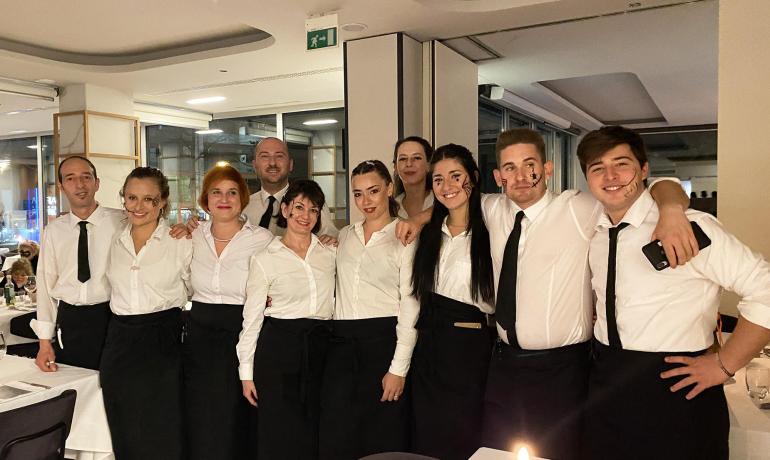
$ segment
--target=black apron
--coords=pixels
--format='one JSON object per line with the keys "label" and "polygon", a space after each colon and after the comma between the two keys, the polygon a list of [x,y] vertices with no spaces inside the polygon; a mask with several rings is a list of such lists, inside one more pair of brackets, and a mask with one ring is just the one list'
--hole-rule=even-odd
{"label": "black apron", "polygon": [[633,351],[610,347],[594,341],[594,357],[591,370],[588,403],[586,409],[585,458],[593,460],[637,459],[676,460],[728,460],[729,415],[722,384],[709,388],[690,401],[684,399],[691,386],[672,394],[670,388],[678,379],[661,379],[660,373],[678,366],[664,363],[665,356],[698,356],[704,352],[672,352],[660,353]]}
{"label": "black apron", "polygon": [[238,372],[238,361],[236,347],[242,326],[242,305],[212,304],[193,302],[191,311],[187,314],[182,350],[185,425],[187,440],[186,458],[193,460],[226,460],[249,458],[249,429],[256,421],[256,409],[250,405],[242,393],[242,387]]}
{"label": "black apron", "polygon": [[382,452],[402,452],[408,450],[409,416],[409,400],[408,383],[398,401],[382,402],[382,380],[389,369],[396,348],[396,316],[355,320],[334,320],[332,324],[333,334],[328,353],[322,388],[320,436],[320,458],[326,460],[356,460],[367,455]]}
{"label": "black apron", "polygon": [[523,442],[531,447],[530,453],[540,457],[556,460],[579,458],[583,419],[583,408],[587,395],[590,352],[590,341],[558,348],[542,350],[525,350],[510,346],[498,339],[492,358],[485,397],[482,445],[503,450],[510,450],[514,443]]}
{"label": "black apron", "polygon": [[312,460],[318,457],[319,408],[322,378],[330,332],[330,321],[311,319],[279,319],[266,316],[258,340],[254,361],[254,381],[257,392],[259,412],[259,421],[256,438],[258,458],[262,460]]}
{"label": "black apron", "polygon": [[483,400],[493,342],[492,330],[487,326],[487,316],[476,307],[433,293],[426,302],[422,302],[417,327],[419,333],[410,368],[410,376],[412,407],[412,451],[444,460],[466,460],[480,447]]}
{"label": "black apron", "polygon": [[60,301],[57,310],[56,339],[53,344],[57,363],[67,364],[80,367],[98,370],[110,320],[112,314],[110,309],[109,302],[91,305],[77,306]]}
{"label": "black apron", "polygon": [[107,418],[111,433],[113,449],[117,460],[182,460],[184,443],[182,415],[181,360],[181,316],[179,307],[158,312],[136,315],[114,315],[109,327],[102,356],[100,376]]}

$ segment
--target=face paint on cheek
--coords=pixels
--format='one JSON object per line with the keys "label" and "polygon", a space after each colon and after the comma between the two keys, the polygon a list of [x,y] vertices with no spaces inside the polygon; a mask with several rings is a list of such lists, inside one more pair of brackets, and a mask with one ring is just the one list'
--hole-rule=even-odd
{"label": "face paint on cheek", "polygon": [[501,180],[501,186],[504,192],[505,190],[506,192],[508,183],[507,179],[503,178]]}
{"label": "face paint on cheek", "polygon": [[466,176],[461,186],[464,191],[465,191],[466,195],[470,197],[473,187],[470,183],[467,176]]}
{"label": "face paint on cheek", "polygon": [[627,198],[635,193],[638,189],[638,183],[636,179],[637,174],[635,170],[634,175],[629,183],[624,186],[625,191],[624,193],[624,197]]}
{"label": "face paint on cheek", "polygon": [[158,207],[160,203],[160,198],[156,198],[158,197],[152,199],[152,203],[153,207]]}

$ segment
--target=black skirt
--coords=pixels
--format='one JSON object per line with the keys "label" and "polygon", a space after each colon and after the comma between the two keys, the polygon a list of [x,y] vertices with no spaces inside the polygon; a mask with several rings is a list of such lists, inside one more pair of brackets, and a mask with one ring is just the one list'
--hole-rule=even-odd
{"label": "black skirt", "polygon": [[329,321],[310,319],[280,319],[266,317],[259,336],[254,361],[254,381],[257,392],[259,412],[259,422],[257,432],[257,457],[261,460],[312,460],[318,457],[318,433],[320,393],[325,357],[329,341],[330,327]]}
{"label": "black skirt", "polygon": [[238,362],[236,347],[242,326],[242,305],[210,304],[193,302],[192,309],[187,315],[182,349],[183,363],[184,412],[187,441],[186,458],[193,460],[228,460],[249,458],[249,429],[256,421],[256,410],[242,394],[242,387],[238,372]]}
{"label": "black skirt", "polygon": [[[98,370],[110,320],[112,314],[108,302],[98,304],[82,306],[75,306],[60,301],[57,309],[57,340],[53,343],[57,362],[90,369]],[[60,335],[61,343],[58,339]]]}
{"label": "black skirt", "polygon": [[357,320],[335,320],[332,325],[333,335],[328,354],[322,389],[320,437],[320,458],[326,460],[355,460],[374,453],[406,451],[409,446],[408,438],[409,428],[409,392],[405,391],[398,401],[382,402],[382,380],[388,370],[395,351],[397,317],[386,317]]}
{"label": "black skirt", "polygon": [[182,399],[181,382],[181,321],[180,308],[173,309],[141,315],[114,315],[108,329],[107,337],[102,355],[100,376],[107,418],[111,433],[113,448],[117,460],[182,460],[184,442],[181,403]]}
{"label": "black skirt", "polygon": [[480,447],[483,399],[493,341],[492,331],[487,325],[486,315],[476,307],[434,293],[428,302],[423,303],[417,326],[419,333],[410,369],[412,408],[412,451],[444,460],[466,460]]}
{"label": "black skirt", "polygon": [[564,460],[579,458],[581,449],[580,445],[583,426],[583,409],[587,395],[590,352],[590,341],[547,350],[523,350],[507,345],[498,339],[491,361],[485,399],[482,441],[483,446],[509,451],[513,445],[521,441],[529,445],[537,457]]}
{"label": "black skirt", "polygon": [[585,457],[594,460],[614,459],[634,460],[638,459],[675,460],[728,460],[729,416],[723,387],[719,385],[709,388],[691,400],[686,400],[685,396],[691,387],[672,393],[669,389],[678,379],[661,379],[660,373],[678,366],[664,363],[665,356],[696,356],[703,353],[658,353],[634,351],[611,348],[595,341],[589,388],[589,400],[586,408]]}

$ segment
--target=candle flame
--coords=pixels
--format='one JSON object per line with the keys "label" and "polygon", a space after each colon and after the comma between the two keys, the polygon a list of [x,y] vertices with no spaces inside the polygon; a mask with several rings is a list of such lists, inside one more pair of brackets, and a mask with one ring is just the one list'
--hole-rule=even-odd
{"label": "candle flame", "polygon": [[517,456],[517,460],[530,460],[530,455],[528,450],[526,446],[519,448],[519,450]]}

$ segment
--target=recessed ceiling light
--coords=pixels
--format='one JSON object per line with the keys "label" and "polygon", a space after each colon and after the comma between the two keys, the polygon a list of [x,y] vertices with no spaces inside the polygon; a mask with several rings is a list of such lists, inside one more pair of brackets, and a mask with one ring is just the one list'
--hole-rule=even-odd
{"label": "recessed ceiling light", "polygon": [[20,111],[10,111],[12,112],[7,112],[6,115],[15,115],[21,113]]}
{"label": "recessed ceiling light", "polygon": [[194,105],[210,103],[220,102],[225,100],[226,98],[222,96],[211,96],[213,97],[208,97],[192,99],[185,101],[189,104]]}
{"label": "recessed ceiling light", "polygon": [[217,167],[222,167],[230,165],[229,164],[229,162],[225,161],[220,161],[216,162],[216,164]]}
{"label": "recessed ceiling light", "polygon": [[220,129],[209,129],[207,130],[199,130],[194,132],[197,134],[201,135],[216,134],[224,132]]}
{"label": "recessed ceiling light", "polygon": [[39,147],[36,145],[30,145],[26,147],[30,149],[35,149],[35,150]]}
{"label": "recessed ceiling light", "polygon": [[351,23],[343,24],[341,27],[342,30],[349,32],[360,32],[366,29],[368,26],[363,23],[353,22]]}
{"label": "recessed ceiling light", "polygon": [[303,121],[303,125],[309,126],[324,125],[331,124],[335,124],[339,121],[332,119],[317,119],[315,120],[308,120],[304,122]]}

